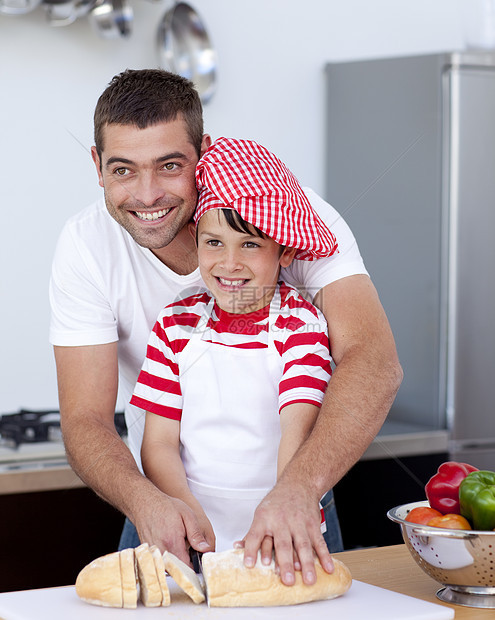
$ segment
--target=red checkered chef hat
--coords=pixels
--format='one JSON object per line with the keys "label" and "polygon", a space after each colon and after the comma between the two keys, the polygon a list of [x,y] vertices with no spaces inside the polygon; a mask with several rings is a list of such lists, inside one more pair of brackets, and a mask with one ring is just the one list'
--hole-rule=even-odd
{"label": "red checkered chef hat", "polygon": [[215,141],[199,161],[196,170],[196,183],[199,194],[197,207],[194,217],[196,223],[209,209],[230,208],[236,210],[243,219],[258,228],[281,245],[298,249],[295,258],[301,260],[311,260],[332,255],[337,249],[337,240],[313,209],[300,184],[283,162],[265,148],[253,141],[221,137]]}

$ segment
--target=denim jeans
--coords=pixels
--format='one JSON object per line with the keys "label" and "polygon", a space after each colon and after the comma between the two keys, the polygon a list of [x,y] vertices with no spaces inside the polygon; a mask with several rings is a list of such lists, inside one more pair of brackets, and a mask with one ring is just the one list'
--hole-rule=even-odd
{"label": "denim jeans", "polygon": [[[323,536],[331,553],[335,553],[343,550],[343,544],[338,517],[332,489],[323,498],[321,502],[324,512],[327,528],[327,530]],[[119,544],[119,551],[126,548],[139,546],[140,542],[136,529],[132,523],[126,517]]]}
{"label": "denim jeans", "polygon": [[131,521],[126,517],[122,531],[121,537],[119,543],[118,550],[120,551],[127,548],[135,548],[140,545],[140,541],[135,527]]}
{"label": "denim jeans", "polygon": [[333,492],[333,490],[329,490],[325,495],[320,502],[323,508],[327,529],[323,536],[331,553],[336,553],[344,550],[340,527]]}

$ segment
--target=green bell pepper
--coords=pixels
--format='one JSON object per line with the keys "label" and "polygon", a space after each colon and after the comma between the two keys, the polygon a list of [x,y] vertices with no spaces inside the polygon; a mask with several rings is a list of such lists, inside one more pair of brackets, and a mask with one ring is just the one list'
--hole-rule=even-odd
{"label": "green bell pepper", "polygon": [[474,530],[494,530],[495,526],[495,472],[487,471],[476,471],[471,473],[462,480],[459,490],[459,494],[461,514],[470,521]]}

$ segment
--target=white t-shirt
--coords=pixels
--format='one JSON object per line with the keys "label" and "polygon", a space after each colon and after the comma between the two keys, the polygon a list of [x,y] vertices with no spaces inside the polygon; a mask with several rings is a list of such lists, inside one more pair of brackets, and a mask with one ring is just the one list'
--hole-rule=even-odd
{"label": "white t-shirt", "polygon": [[[162,308],[175,300],[205,289],[198,269],[188,275],[178,275],[162,263],[150,250],[139,246],[125,230],[110,216],[102,198],[69,220],[65,225],[60,236],[53,261],[49,292],[51,308],[50,343],[59,346],[78,346],[102,344],[118,341],[119,373],[119,392],[125,408],[129,447],[140,467],[140,450],[144,425],[144,411],[128,404],[145,356],[149,334]],[[338,251],[333,256],[312,261],[295,261],[281,272],[281,278],[312,300],[317,291],[326,285],[347,276],[358,274],[367,274],[354,237],[348,226],[335,210],[310,189],[303,188],[313,206],[332,231],[338,241]]]}

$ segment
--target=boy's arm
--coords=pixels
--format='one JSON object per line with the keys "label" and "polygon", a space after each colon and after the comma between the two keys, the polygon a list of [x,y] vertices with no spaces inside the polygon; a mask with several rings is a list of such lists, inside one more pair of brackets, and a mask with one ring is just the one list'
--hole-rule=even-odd
{"label": "boy's arm", "polygon": [[313,427],[317,417],[319,409],[316,405],[305,403],[293,403],[284,407],[280,412],[281,438],[278,454],[277,471],[277,480],[281,475],[285,467],[290,461],[299,448],[309,435]]}
{"label": "boy's arm", "polygon": [[164,493],[183,502],[192,509],[200,525],[201,531],[211,547],[215,547],[215,538],[212,527],[200,504],[191,492],[188,485],[185,471],[180,454],[180,422],[147,411],[141,453],[143,469],[147,477]]}

